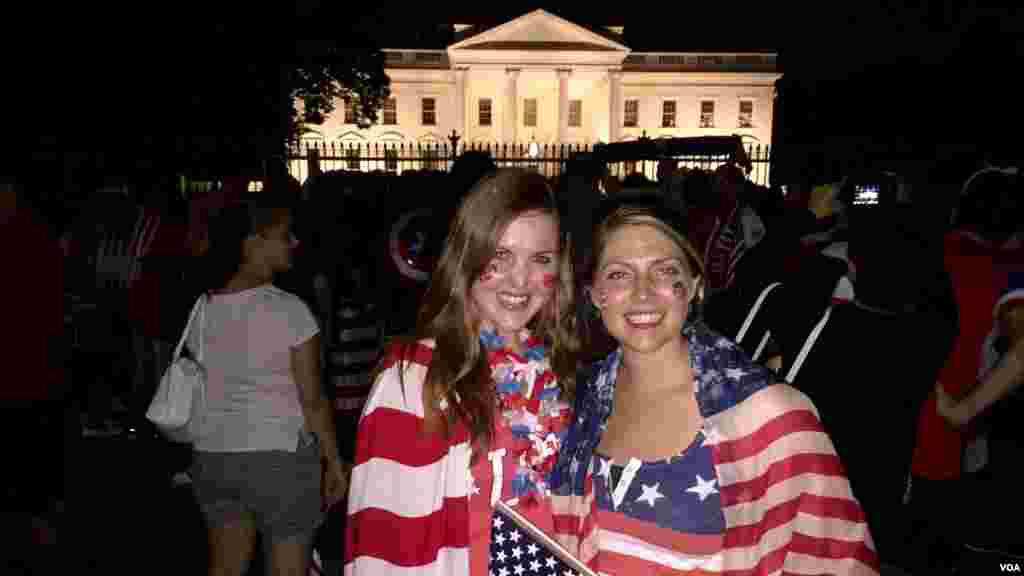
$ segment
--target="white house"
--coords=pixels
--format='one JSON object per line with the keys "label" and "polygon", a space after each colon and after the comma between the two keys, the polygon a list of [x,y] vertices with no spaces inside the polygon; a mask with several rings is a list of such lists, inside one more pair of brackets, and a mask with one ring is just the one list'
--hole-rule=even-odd
{"label": "white house", "polygon": [[655,53],[633,52],[621,42],[622,27],[586,28],[540,9],[486,30],[456,24],[456,42],[443,50],[385,49],[386,73],[391,80],[391,96],[374,126],[360,130],[344,103],[307,139],[328,144],[428,145],[448,143],[453,130],[463,144],[591,144],[649,137],[741,134],[753,144],[770,145],[776,80],[780,78],[774,53]]}

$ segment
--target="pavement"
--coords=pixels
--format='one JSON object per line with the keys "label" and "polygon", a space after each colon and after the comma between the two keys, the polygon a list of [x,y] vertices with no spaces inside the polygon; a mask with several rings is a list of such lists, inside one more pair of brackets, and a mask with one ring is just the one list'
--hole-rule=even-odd
{"label": "pavement", "polygon": [[77,559],[86,574],[205,574],[207,563],[206,533],[202,518],[188,485],[174,486],[173,479],[176,473],[186,468],[190,454],[188,447],[173,445],[156,436],[140,432],[132,433],[125,432],[118,435],[99,435],[81,438],[75,457],[77,473],[75,485],[67,487],[69,499],[78,508],[70,511],[73,521],[69,533],[75,535],[79,555]]}

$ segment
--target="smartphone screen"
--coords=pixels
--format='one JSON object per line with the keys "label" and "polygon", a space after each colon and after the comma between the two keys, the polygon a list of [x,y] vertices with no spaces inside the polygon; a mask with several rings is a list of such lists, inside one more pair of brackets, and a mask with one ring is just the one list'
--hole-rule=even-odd
{"label": "smartphone screen", "polygon": [[855,185],[854,192],[853,205],[858,206],[867,206],[878,205],[880,202],[881,190],[881,186],[876,184]]}

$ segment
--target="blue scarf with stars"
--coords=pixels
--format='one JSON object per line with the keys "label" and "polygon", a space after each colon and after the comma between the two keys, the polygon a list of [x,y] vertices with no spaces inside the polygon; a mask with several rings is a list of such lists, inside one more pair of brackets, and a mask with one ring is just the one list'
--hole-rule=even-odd
{"label": "blue scarf with stars", "polygon": [[[737,344],[709,329],[702,322],[690,322],[683,328],[683,336],[687,339],[691,366],[694,375],[695,393],[701,416],[707,418],[733,407],[761,389],[777,382],[777,377],[768,369],[755,363]],[[597,362],[576,380],[580,383],[577,392],[574,416],[550,482],[555,493],[563,495],[576,494],[582,496],[587,467],[604,431],[613,406],[615,378],[622,355],[621,347],[604,359]]]}

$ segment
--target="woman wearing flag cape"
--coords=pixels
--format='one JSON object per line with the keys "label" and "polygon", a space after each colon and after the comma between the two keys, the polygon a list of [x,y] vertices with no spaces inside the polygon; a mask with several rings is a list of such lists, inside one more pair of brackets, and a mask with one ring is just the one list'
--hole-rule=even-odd
{"label": "woman wearing flag cape", "polygon": [[702,259],[680,231],[687,229],[675,214],[653,198],[611,199],[596,217],[592,244],[580,275],[592,305],[588,334],[604,329],[619,346],[579,379],[573,420],[552,479],[556,540],[593,570],[606,574],[877,574],[879,565],[863,512],[852,493],[841,464],[811,402],[797,390],[775,379],[770,371],[753,363],[737,345],[689,318],[690,306],[702,296]]}
{"label": "woman wearing flag cape", "polygon": [[345,574],[401,574],[474,575],[553,568],[554,559],[542,556],[540,547],[523,542],[505,550],[504,546],[525,536],[494,511],[499,503],[515,502],[516,513],[546,532],[554,532],[547,482],[569,421],[576,367],[575,311],[565,236],[560,232],[556,203],[542,176],[519,170],[499,170],[483,177],[470,191],[457,210],[420,311],[414,335],[394,342],[378,367],[370,394],[359,422],[348,506],[345,549]]}

